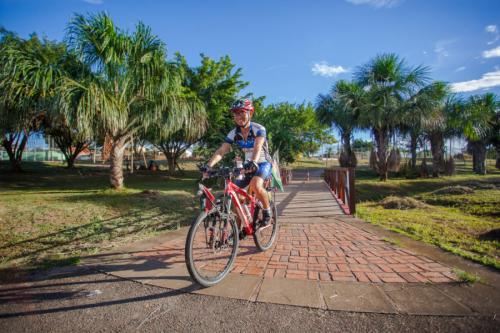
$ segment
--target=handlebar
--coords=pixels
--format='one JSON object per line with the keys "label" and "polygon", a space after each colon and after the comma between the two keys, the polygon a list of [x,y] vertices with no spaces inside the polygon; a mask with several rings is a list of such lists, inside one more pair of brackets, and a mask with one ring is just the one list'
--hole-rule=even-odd
{"label": "handlebar", "polygon": [[[214,178],[219,177],[230,178],[234,175],[239,175],[245,173],[255,173],[253,172],[249,172],[243,168],[222,167],[220,168],[207,171],[206,172],[208,174],[208,178]],[[204,169],[200,167],[200,172],[205,173]]]}

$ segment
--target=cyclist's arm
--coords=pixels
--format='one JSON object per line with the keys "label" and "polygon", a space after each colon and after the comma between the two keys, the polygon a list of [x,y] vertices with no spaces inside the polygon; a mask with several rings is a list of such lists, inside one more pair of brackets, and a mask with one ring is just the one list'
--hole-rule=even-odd
{"label": "cyclist's arm", "polygon": [[255,142],[253,152],[252,158],[254,162],[257,162],[259,159],[261,153],[262,147],[266,139],[262,136],[259,136],[255,138]]}
{"label": "cyclist's arm", "polygon": [[217,150],[213,155],[207,164],[210,167],[212,167],[220,161],[226,153],[227,153],[231,150],[231,146],[229,143],[225,142],[217,149]]}

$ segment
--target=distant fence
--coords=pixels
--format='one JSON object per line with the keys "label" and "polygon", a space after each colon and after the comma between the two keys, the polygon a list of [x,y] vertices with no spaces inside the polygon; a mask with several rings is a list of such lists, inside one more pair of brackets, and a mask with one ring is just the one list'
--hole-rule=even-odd
{"label": "distant fence", "polygon": [[335,196],[339,202],[342,208],[346,214],[354,214],[356,210],[355,199],[355,168],[350,168],[334,167],[329,169],[325,169],[324,176],[325,181],[328,185],[330,189]]}
{"label": "distant fence", "polygon": [[[29,150],[24,150],[22,157],[22,161],[27,162],[31,161],[35,162],[50,161],[65,161],[64,156],[60,150],[56,149],[33,149]],[[8,161],[9,159],[8,153],[4,150],[0,150],[0,161]]]}

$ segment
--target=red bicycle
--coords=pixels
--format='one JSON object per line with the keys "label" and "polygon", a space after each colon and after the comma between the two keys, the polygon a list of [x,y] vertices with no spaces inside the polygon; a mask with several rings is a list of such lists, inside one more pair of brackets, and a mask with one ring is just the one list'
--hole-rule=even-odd
{"label": "red bicycle", "polygon": [[198,217],[190,227],[186,241],[185,250],[185,257],[187,268],[191,276],[196,282],[205,287],[211,286],[220,282],[231,270],[237,254],[239,240],[253,234],[255,245],[262,251],[269,249],[275,241],[278,229],[277,214],[275,203],[275,188],[269,186],[270,181],[266,181],[265,185],[269,196],[272,213],[272,218],[269,224],[265,225],[262,222],[262,204],[255,196],[250,194],[232,182],[232,178],[240,173],[242,169],[223,168],[209,172],[209,178],[224,177],[224,194],[217,199],[207,187],[200,183],[199,192],[202,210]]}

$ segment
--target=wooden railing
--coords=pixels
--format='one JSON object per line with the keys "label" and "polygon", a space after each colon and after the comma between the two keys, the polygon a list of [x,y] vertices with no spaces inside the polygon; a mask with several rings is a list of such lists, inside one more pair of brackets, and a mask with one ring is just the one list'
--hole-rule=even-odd
{"label": "wooden railing", "polygon": [[325,169],[324,176],[325,181],[328,185],[333,194],[339,202],[339,203],[346,214],[351,215],[355,214],[355,172],[354,168],[332,167],[334,168]]}
{"label": "wooden railing", "polygon": [[287,168],[281,167],[280,168],[280,172],[281,180],[283,185],[287,185],[292,179],[292,170]]}

